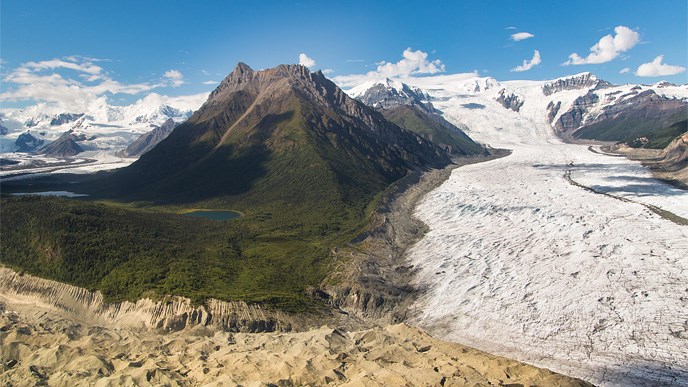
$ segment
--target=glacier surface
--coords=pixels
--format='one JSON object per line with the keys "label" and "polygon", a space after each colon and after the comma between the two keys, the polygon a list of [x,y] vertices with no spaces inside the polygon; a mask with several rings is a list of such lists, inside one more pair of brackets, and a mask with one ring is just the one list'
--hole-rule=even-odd
{"label": "glacier surface", "polygon": [[[465,88],[440,85],[427,89],[434,98],[433,103],[453,123],[468,124],[472,138],[514,151],[508,157],[456,169],[445,183],[427,195],[416,210],[416,216],[429,226],[429,232],[408,252],[408,260],[417,268],[416,284],[422,293],[411,309],[412,321],[437,336],[562,372],[601,385],[688,385],[688,227],[673,223],[647,208],[646,203],[688,218],[688,193],[657,181],[639,163],[623,158],[594,153],[588,146],[560,142],[543,116],[547,100],[524,84],[518,92],[527,100],[520,113],[505,109],[484,93],[466,93]],[[586,90],[560,93],[570,100]],[[599,193],[579,187],[588,186]]]}

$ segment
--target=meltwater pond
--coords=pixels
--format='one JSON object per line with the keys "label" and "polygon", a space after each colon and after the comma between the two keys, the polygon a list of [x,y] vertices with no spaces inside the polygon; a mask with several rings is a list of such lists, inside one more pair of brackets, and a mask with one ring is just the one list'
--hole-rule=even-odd
{"label": "meltwater pond", "polygon": [[241,215],[239,212],[227,210],[193,210],[195,211],[185,212],[184,215],[204,218],[212,220],[221,221],[234,219],[240,217]]}

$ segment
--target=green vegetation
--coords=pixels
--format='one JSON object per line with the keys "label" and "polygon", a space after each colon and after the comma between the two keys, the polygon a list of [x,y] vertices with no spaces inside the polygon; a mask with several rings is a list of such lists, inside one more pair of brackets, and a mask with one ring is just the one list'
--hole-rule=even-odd
{"label": "green vegetation", "polygon": [[653,132],[647,143],[641,146],[645,148],[662,149],[667,146],[675,139],[688,131],[688,120],[684,119],[684,120],[677,122],[670,126],[659,129]]}
{"label": "green vegetation", "polygon": [[22,196],[2,198],[1,247],[2,264],[39,276],[102,291],[109,301],[134,300],[143,296],[157,297],[167,294],[185,295],[199,302],[208,297],[220,299],[267,303],[289,311],[302,311],[309,303],[304,291],[308,286],[317,286],[327,273],[329,251],[328,247],[341,241],[320,236],[338,227],[325,219],[313,224],[296,224],[289,217],[281,217],[279,212],[262,212],[228,221],[215,221],[164,212],[170,208],[133,209],[126,206],[50,197]]}
{"label": "green vegetation", "polygon": [[[679,135],[686,132],[686,126],[685,111],[667,116],[656,117],[656,119],[649,119],[642,115],[635,115],[621,116],[614,119],[606,120],[587,126],[575,132],[574,136],[578,138],[623,142],[633,146],[642,146],[646,148],[661,149],[665,147],[675,138]],[[635,140],[645,136],[650,141],[646,143],[641,143]]]}
{"label": "green vegetation", "polygon": [[[241,151],[224,145],[189,169],[141,187],[138,192],[133,186],[144,179],[139,175],[114,176],[115,181],[132,192],[131,201],[113,201],[103,196],[99,202],[42,197],[8,197],[2,199],[2,263],[36,275],[102,291],[109,301],[134,300],[142,296],[181,295],[200,301],[207,298],[267,303],[289,311],[300,311],[310,305],[305,289],[318,286],[328,273],[331,249],[352,240],[365,226],[374,198],[400,174],[387,174],[367,158],[359,155],[351,145],[328,137],[325,131],[307,131],[304,122],[290,115],[266,128],[255,128],[254,136],[279,126],[281,138],[269,149],[254,141]],[[216,221],[186,216],[179,213],[192,208],[234,209],[245,215],[230,221]],[[107,186],[111,181],[98,180],[88,183],[94,187]],[[153,203],[150,199],[160,199],[161,203]]]}
{"label": "green vegetation", "polygon": [[439,115],[427,113],[414,106],[400,105],[390,109],[382,109],[381,112],[387,120],[394,123],[427,139],[442,147],[451,149],[452,153],[460,155],[467,155],[480,154],[483,150],[482,146],[476,143],[458,128],[447,121]]}
{"label": "green vegetation", "polygon": [[[433,165],[445,165],[450,161],[442,151],[384,120],[380,115],[345,96],[334,84],[317,74],[310,76],[299,66],[280,66],[253,78],[250,68],[239,65],[235,81],[211,96],[206,104],[155,147],[130,166],[112,174],[100,174],[68,185],[70,191],[89,194],[89,201],[30,197],[2,198],[2,242],[0,262],[37,275],[103,291],[108,300],[136,299],[143,296],[180,295],[199,301],[208,298],[266,303],[294,313],[314,306],[306,294],[309,288],[319,286],[331,270],[331,250],[350,241],[365,230],[383,190],[410,171]],[[187,216],[182,212],[200,208],[241,212],[242,217],[224,222]],[[50,180],[51,190],[63,190],[66,184]],[[28,192],[14,185],[15,192]],[[32,180],[32,189],[42,184]]]}

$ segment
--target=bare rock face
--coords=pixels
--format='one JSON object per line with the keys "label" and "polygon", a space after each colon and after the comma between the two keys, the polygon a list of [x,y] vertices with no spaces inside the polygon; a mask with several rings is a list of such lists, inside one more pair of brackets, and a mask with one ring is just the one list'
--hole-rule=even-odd
{"label": "bare rock face", "polygon": [[82,113],[78,114],[72,113],[62,113],[57,115],[50,121],[50,125],[53,126],[63,125],[63,124],[75,121],[85,115]]}
{"label": "bare rock face", "polygon": [[5,135],[9,133],[9,129],[3,125],[4,123],[4,122],[1,115],[0,118],[0,135]]}
{"label": "bare rock face", "polygon": [[358,99],[366,105],[379,109],[389,109],[404,105],[417,107],[427,112],[434,112],[435,110],[429,100],[429,96],[420,89],[411,87],[407,84],[386,79],[385,81],[377,84],[369,89],[361,96]]}
{"label": "bare rock face", "polygon": [[42,148],[38,152],[50,157],[67,157],[74,156],[79,153],[84,152],[80,145],[78,145],[76,141],[82,139],[74,135],[71,130],[66,132],[53,142]]}
{"label": "bare rock face", "polygon": [[571,133],[582,126],[584,117],[588,109],[595,105],[599,101],[599,97],[590,90],[588,93],[580,97],[575,100],[571,109],[567,112],[561,115],[555,124],[555,129],[563,134]]}
{"label": "bare rock face", "polygon": [[547,107],[547,112],[548,110],[547,117],[547,121],[551,124],[557,115],[561,107],[561,101],[558,101],[555,105],[551,100]]}
{"label": "bare rock face", "polygon": [[160,126],[152,125],[154,128],[150,131],[142,135],[128,146],[122,153],[127,157],[137,157],[149,151],[166,138],[179,123],[170,118],[161,125]]}
{"label": "bare rock face", "polygon": [[499,97],[495,100],[507,109],[514,110],[512,111],[518,112],[525,102],[521,100],[519,96],[513,93],[507,93],[503,88],[499,93]]}
{"label": "bare rock face", "polygon": [[29,131],[26,132],[19,135],[15,142],[16,150],[18,152],[33,152],[42,145],[44,141],[42,139],[38,139],[32,135]]}
{"label": "bare rock face", "polygon": [[682,109],[686,107],[686,103],[677,99],[673,99],[658,95],[652,90],[646,90],[631,96],[626,96],[624,103],[614,104],[607,106],[597,118],[599,120],[614,118],[620,114],[633,110],[638,111],[643,109],[647,109],[654,112],[668,112]]}
{"label": "bare rock face", "polygon": [[610,86],[611,84],[603,80],[598,79],[593,73],[584,73],[577,76],[557,80],[553,82],[545,84],[543,87],[543,91],[544,95],[548,96],[558,92],[569,90],[592,89],[590,88],[599,89]]}
{"label": "bare rock face", "polygon": [[[678,137],[663,150],[659,164],[661,169],[670,173],[669,178],[680,184],[685,188],[688,188],[688,133],[686,133]],[[683,332],[681,337],[688,339],[688,332]]]}

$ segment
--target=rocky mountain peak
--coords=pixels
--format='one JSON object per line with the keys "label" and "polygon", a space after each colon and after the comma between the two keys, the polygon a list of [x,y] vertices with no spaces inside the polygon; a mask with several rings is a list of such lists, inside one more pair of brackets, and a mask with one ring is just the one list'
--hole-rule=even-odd
{"label": "rocky mountain peak", "polygon": [[590,72],[586,72],[568,77],[558,79],[544,85],[542,89],[544,94],[548,96],[561,91],[587,89],[599,89],[611,86],[609,82],[600,79]]}
{"label": "rocky mountain peak", "polygon": [[[193,122],[198,121],[217,120],[217,112],[224,112],[221,116],[230,121],[236,118],[234,112],[256,108],[263,114],[269,111],[275,111],[284,110],[293,98],[313,103],[320,106],[326,106],[334,112],[363,119],[370,114],[363,111],[366,107],[352,99],[320,72],[312,72],[305,66],[294,64],[283,64],[274,68],[257,71],[252,70],[244,64],[240,63],[230,75],[224,79],[218,87],[212,92],[204,105],[189,120]],[[375,128],[374,120],[367,119],[368,125]]]}
{"label": "rocky mountain peak", "polygon": [[38,153],[40,153],[50,157],[70,157],[82,152],[83,150],[77,142],[80,138],[77,137],[72,130],[69,130],[64,133],[56,140],[44,147],[38,150]]}
{"label": "rocky mountain peak", "polygon": [[428,102],[429,96],[420,89],[412,87],[402,82],[387,78],[375,84],[358,97],[356,98],[368,106],[376,108],[390,109],[400,105],[415,106],[427,112],[434,112],[435,110],[431,103]]}
{"label": "rocky mountain peak", "polygon": [[514,111],[519,112],[521,107],[523,106],[524,102],[521,97],[517,95],[512,92],[508,92],[504,89],[501,89],[498,94],[496,101],[506,108]]}
{"label": "rocky mountain peak", "polygon": [[[303,192],[309,190],[302,184],[285,186],[282,177],[289,176],[289,183],[312,179],[314,193],[323,187],[322,176],[326,176],[335,195],[361,195],[357,190],[367,195],[413,170],[448,164],[449,158],[445,151],[432,143],[388,121],[378,112],[351,98],[320,72],[311,72],[302,65],[281,65],[274,68],[256,71],[240,63],[192,117],[172,131],[166,139],[140,157],[135,163],[113,175],[112,186],[128,195],[134,194],[177,195],[189,198],[246,195],[266,196],[265,191],[254,189],[258,184],[279,187],[279,197],[297,198],[302,203]],[[316,165],[315,171],[310,168],[284,170],[285,165]],[[150,181],[144,186],[140,184],[142,177]],[[298,188],[299,194],[288,191]]]}
{"label": "rocky mountain peak", "polygon": [[249,66],[243,63],[239,63],[235,68],[220,84],[210,95],[208,101],[215,99],[226,97],[235,92],[240,91],[244,91],[253,94],[259,93],[268,89],[273,89],[278,85],[297,85],[301,87],[315,86],[316,79],[323,77],[321,72],[311,73],[305,66],[293,64],[283,64],[271,69],[256,71],[252,70]]}

